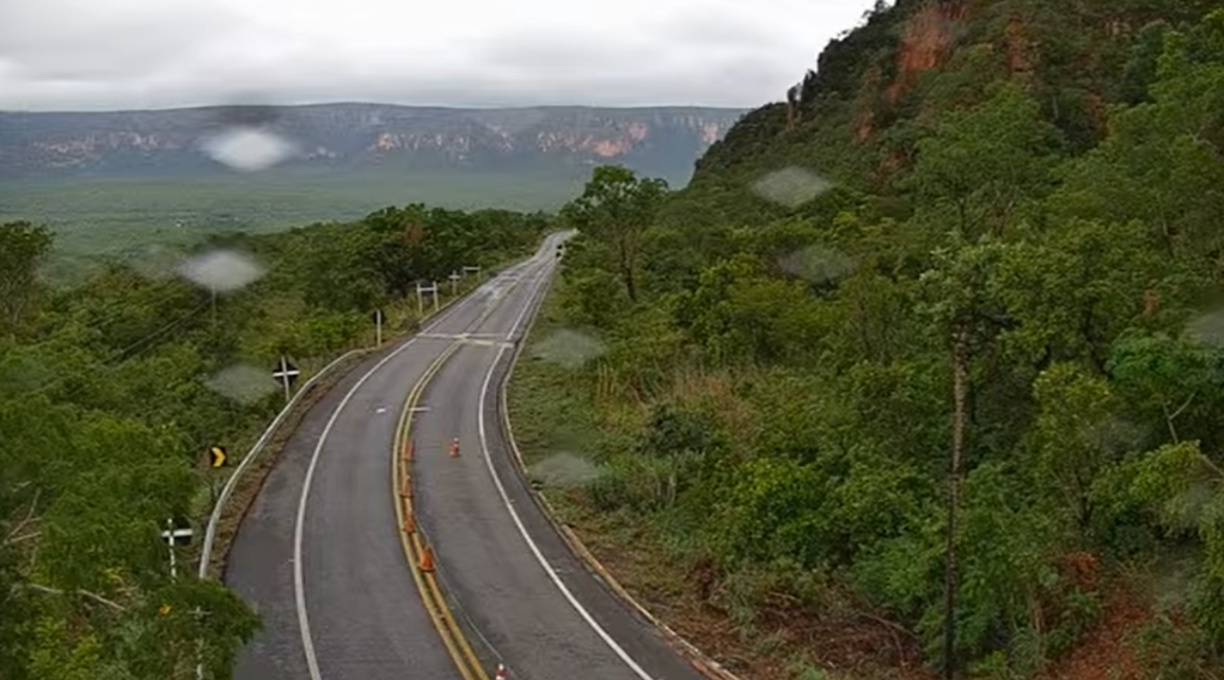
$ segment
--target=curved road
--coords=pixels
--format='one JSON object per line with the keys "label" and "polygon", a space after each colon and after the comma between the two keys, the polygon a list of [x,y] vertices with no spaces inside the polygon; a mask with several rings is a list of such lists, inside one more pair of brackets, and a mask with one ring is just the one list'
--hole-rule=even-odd
{"label": "curved road", "polygon": [[[563,235],[552,235],[531,259],[507,270],[446,311],[418,335],[362,363],[315,405],[290,439],[243,522],[229,553],[225,579],[262,614],[265,628],[240,657],[234,676],[239,680],[340,680],[463,679],[426,609],[401,540],[392,475],[398,422],[409,392],[423,387],[408,429],[415,451],[412,469],[418,527],[433,547],[439,581],[451,612],[489,676],[500,661],[520,680],[697,680],[702,677],[601,584],[572,554],[539,508],[518,471],[504,431],[498,392],[556,263],[555,250]],[[454,436],[462,443],[458,458],[446,454]],[[441,357],[443,362],[430,379],[427,368]]]}

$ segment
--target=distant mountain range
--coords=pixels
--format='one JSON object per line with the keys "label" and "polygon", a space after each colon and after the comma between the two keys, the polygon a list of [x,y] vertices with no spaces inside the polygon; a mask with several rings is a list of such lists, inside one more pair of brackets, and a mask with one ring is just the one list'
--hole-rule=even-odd
{"label": "distant mountain range", "polygon": [[287,143],[288,154],[277,169],[316,169],[325,174],[371,169],[506,172],[577,168],[617,162],[649,175],[667,177],[674,185],[688,182],[695,160],[736,122],[745,110],[691,107],[610,108],[542,107],[505,109],[468,109],[349,103],[277,107],[242,106],[118,112],[0,112],[0,179],[129,176],[204,176],[232,171],[208,150],[233,131],[270,133]]}

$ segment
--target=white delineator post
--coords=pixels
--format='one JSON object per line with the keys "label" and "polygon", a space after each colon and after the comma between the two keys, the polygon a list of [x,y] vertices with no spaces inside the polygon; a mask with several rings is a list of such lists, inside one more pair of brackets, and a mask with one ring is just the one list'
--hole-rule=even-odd
{"label": "white delineator post", "polygon": [[423,316],[423,293],[432,293],[433,297],[433,301],[434,311],[437,312],[439,308],[438,291],[437,282],[432,282],[430,286],[425,286],[418,282],[417,286],[418,314]]}

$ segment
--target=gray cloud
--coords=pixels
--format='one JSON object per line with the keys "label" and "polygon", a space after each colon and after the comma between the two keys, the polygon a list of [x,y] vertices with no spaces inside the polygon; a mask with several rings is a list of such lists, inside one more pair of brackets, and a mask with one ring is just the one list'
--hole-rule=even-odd
{"label": "gray cloud", "polygon": [[485,67],[500,71],[524,72],[533,75],[537,74],[546,77],[564,73],[600,73],[609,70],[623,70],[629,65],[657,59],[665,54],[665,44],[647,43],[620,36],[611,36],[586,29],[578,29],[571,33],[561,35],[540,31],[498,35],[482,41],[478,49],[474,51],[475,59]]}
{"label": "gray cloud", "polygon": [[700,12],[687,11],[675,13],[654,28],[660,39],[698,46],[720,48],[735,48],[746,47],[762,49],[777,41],[777,36],[760,20],[744,12]]}
{"label": "gray cloud", "polygon": [[461,106],[505,106],[543,104],[636,105],[689,104],[752,106],[777,99],[813,65],[820,46],[855,22],[872,0],[764,0],[753,8],[689,0],[623,0],[615,7],[523,0],[511,7],[494,0],[457,0],[427,5],[376,0],[127,0],[0,0],[0,109],[93,109],[186,106],[254,100],[267,105],[346,100]]}
{"label": "gray cloud", "polygon": [[94,2],[79,0],[10,0],[0,4],[0,56],[11,63],[24,80],[76,82],[102,80],[132,80],[151,75],[190,58],[194,49],[213,40],[222,39],[239,18],[223,8],[193,3],[150,3],[146,4]]}

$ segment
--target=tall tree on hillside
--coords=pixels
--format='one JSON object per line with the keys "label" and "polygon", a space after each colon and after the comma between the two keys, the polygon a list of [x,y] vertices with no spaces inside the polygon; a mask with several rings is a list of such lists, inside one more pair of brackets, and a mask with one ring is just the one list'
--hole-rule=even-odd
{"label": "tall tree on hillside", "polygon": [[11,336],[15,334],[23,318],[29,311],[36,293],[36,279],[38,270],[49,253],[54,239],[48,229],[23,222],[0,224],[0,332]]}
{"label": "tall tree on hillside", "polygon": [[941,250],[936,267],[924,275],[936,291],[938,328],[947,335],[953,372],[953,412],[951,458],[948,483],[945,603],[944,678],[953,678],[957,670],[955,611],[958,586],[957,514],[963,477],[969,415],[967,411],[973,389],[970,378],[974,356],[982,351],[978,346],[993,335],[998,322],[987,295],[986,284],[1001,252],[998,240],[1007,238],[1025,203],[1047,193],[1055,160],[1053,129],[1041,119],[1037,102],[1016,83],[1001,83],[989,100],[971,110],[946,114],[936,127],[934,134],[918,143],[918,160],[909,181],[919,197],[932,207],[931,217],[946,230],[949,249]]}
{"label": "tall tree on hillside", "polygon": [[952,434],[948,479],[945,581],[944,678],[949,680],[957,675],[958,649],[956,641],[956,596],[959,589],[958,574],[959,548],[957,538],[961,488],[965,474],[964,463],[970,439],[968,405],[972,390],[971,378],[973,357],[980,355],[993,333],[989,320],[995,315],[994,304],[990,298],[988,282],[1006,246],[999,244],[985,244],[936,251],[934,266],[922,275],[921,280],[934,301],[926,310],[942,340],[947,339],[952,368],[953,407]]}
{"label": "tall tree on hillside", "polygon": [[614,251],[617,264],[617,272],[631,301],[637,301],[636,267],[643,233],[651,224],[668,190],[666,180],[656,178],[639,178],[632,170],[619,166],[602,166],[594,170],[591,180],[587,182],[582,195],[562,208],[562,215],[568,223],[593,239],[606,245]]}

